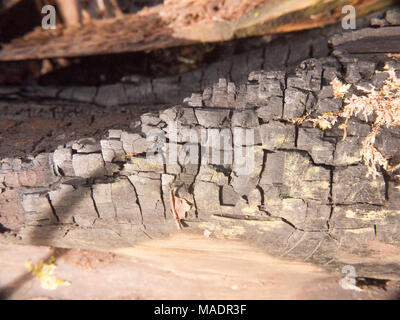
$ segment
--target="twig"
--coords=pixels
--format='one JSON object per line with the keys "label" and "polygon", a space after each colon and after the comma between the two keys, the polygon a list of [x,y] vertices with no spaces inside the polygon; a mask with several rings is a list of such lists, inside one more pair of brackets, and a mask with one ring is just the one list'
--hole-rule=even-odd
{"label": "twig", "polygon": [[388,168],[390,171],[394,171],[400,168],[400,163],[394,166],[388,166]]}

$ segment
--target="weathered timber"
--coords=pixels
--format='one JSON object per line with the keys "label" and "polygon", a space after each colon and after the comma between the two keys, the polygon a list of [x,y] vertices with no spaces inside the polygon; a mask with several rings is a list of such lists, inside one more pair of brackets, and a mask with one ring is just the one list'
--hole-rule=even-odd
{"label": "weathered timber", "polygon": [[[385,79],[373,76],[381,64],[376,61],[343,61],[342,66],[335,57],[304,60],[293,73],[285,70],[252,72],[245,84],[238,86],[224,79],[187,99],[186,104],[144,114],[128,128],[114,126],[106,133],[93,136],[88,133],[81,139],[72,139],[47,152],[35,148],[30,155],[2,159],[0,174],[2,189],[0,208],[2,226],[10,231],[2,234],[2,241],[28,244],[95,249],[107,249],[130,245],[150,238],[155,239],[178,231],[169,207],[169,191],[175,189],[176,195],[192,204],[192,209],[182,223],[184,229],[190,231],[209,231],[218,237],[247,239],[273,255],[309,261],[333,268],[339,267],[345,253],[358,261],[357,272],[365,276],[399,279],[400,270],[389,260],[359,259],[372,244],[377,242],[382,246],[398,246],[400,194],[396,178],[382,171],[375,179],[366,176],[367,171],[360,155],[361,142],[371,130],[371,124],[356,117],[351,119],[346,139],[342,141],[343,133],[338,124],[331,129],[323,131],[305,124],[297,128],[289,120],[307,113],[316,116],[338,110],[341,103],[333,98],[330,82],[338,76],[355,85],[368,81],[377,86]],[[389,159],[399,158],[399,133],[396,127],[382,131],[378,137],[377,148]],[[197,134],[206,129],[211,133],[219,133],[231,144],[222,148],[211,144],[210,135],[198,141],[193,134],[186,134],[190,129]],[[157,145],[156,159],[151,160],[144,155],[154,146],[154,140],[145,139],[150,132],[164,134],[168,142]],[[244,146],[247,155],[245,163],[221,163],[221,159],[236,159],[232,156],[237,146]],[[179,162],[162,161],[175,143]],[[253,130],[254,140],[239,139],[238,132]],[[186,162],[188,151],[195,153],[195,162]],[[211,155],[216,152],[219,158],[204,158],[207,148]],[[399,63],[391,59],[392,68],[400,70]],[[38,108],[32,106],[30,113]]]}
{"label": "weathered timber", "polygon": [[[345,141],[339,122],[333,128],[323,131],[306,124],[297,127],[289,120],[307,114],[313,117],[340,110],[343,101],[334,98],[330,82],[336,77],[355,86],[371,84],[379,88],[389,75],[381,67],[386,63],[396,71],[400,70],[399,61],[382,54],[357,59],[345,52],[332,57],[305,60],[293,69],[289,67],[303,52],[309,52],[309,43],[304,46],[305,50],[291,50],[279,44],[294,55],[279,56],[281,62],[275,64],[276,55],[262,55],[258,52],[233,58],[236,63],[228,79],[222,77],[221,65],[215,64],[198,81],[189,83],[198,89],[190,96],[190,86],[183,90],[188,96],[185,102],[171,107],[146,105],[140,109],[135,105],[141,94],[151,96],[172,93],[167,81],[155,81],[139,85],[118,84],[98,87],[29,88],[11,87],[1,88],[1,131],[0,204],[1,242],[95,249],[107,249],[131,245],[149,238],[158,238],[178,231],[169,207],[169,191],[175,189],[176,195],[192,204],[192,209],[182,222],[183,230],[190,232],[211,232],[215,237],[246,239],[271,254],[293,259],[309,261],[340,272],[342,264],[354,264],[358,275],[383,279],[399,279],[398,257],[392,252],[397,252],[400,240],[398,235],[400,202],[398,173],[381,170],[376,178],[367,177],[360,150],[362,142],[371,130],[371,123],[362,117],[351,117]],[[198,133],[208,128],[212,134],[218,133],[231,145],[226,148],[208,148],[219,152],[219,159],[232,159],[236,145],[246,147],[249,152],[245,162],[255,164],[249,172],[243,172],[241,165],[207,162],[203,157],[210,139],[197,141],[194,135],[188,133],[189,128]],[[395,127],[381,131],[376,140],[376,148],[395,165],[400,162],[399,129]],[[167,143],[159,145],[157,155],[162,156],[177,141],[178,163],[149,161],[145,155],[155,140],[146,140],[146,135],[154,130],[168,137]],[[247,129],[254,130],[254,140],[241,139],[237,134]],[[264,71],[249,72],[242,82],[235,80],[258,65],[266,67]],[[188,150],[197,155],[198,162],[190,163],[185,162]],[[204,79],[221,79],[210,86]],[[253,65],[236,62],[256,60]],[[183,75],[180,86],[189,81]],[[272,45],[265,52],[276,52]]]}
{"label": "weathered timber", "polygon": [[[136,14],[122,16],[118,18],[95,21],[80,25],[64,26],[58,26],[56,30],[43,30],[39,27],[31,33],[8,44],[5,44],[0,52],[0,60],[4,61],[30,59],[38,59],[56,57],[66,57],[148,50],[184,45],[202,42],[211,42],[224,41],[244,37],[306,29],[338,22],[342,16],[341,7],[347,4],[351,4],[355,6],[358,16],[395,4],[394,0],[365,0],[359,1],[343,0],[339,1],[335,0],[320,1],[312,0],[302,1],[292,0],[284,1],[276,0],[249,2],[245,2],[237,9],[234,0],[226,1],[221,8],[215,3],[215,10],[207,0],[195,4],[183,1],[171,1],[164,4],[144,9]],[[190,19],[198,13],[198,19]]]}

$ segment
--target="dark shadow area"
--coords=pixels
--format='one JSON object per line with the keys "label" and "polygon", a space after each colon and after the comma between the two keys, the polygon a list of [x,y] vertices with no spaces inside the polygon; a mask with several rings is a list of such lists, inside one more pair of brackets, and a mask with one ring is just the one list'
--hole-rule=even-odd
{"label": "dark shadow area", "polygon": [[7,228],[0,223],[0,234],[3,233],[11,231],[11,230]]}
{"label": "dark shadow area", "polygon": [[[26,283],[32,280],[34,277],[29,271],[18,278],[12,281],[8,286],[1,288],[0,289],[0,300],[6,300],[10,298],[13,294],[15,292]],[[46,259],[50,258],[51,256],[50,254]]]}
{"label": "dark shadow area", "polygon": [[[142,77],[148,79],[154,79],[166,77],[174,77],[178,78],[189,73],[204,73],[204,69],[208,68],[213,64],[216,71],[213,81],[218,81],[218,77],[225,77],[231,80],[231,69],[230,64],[240,63],[240,67],[247,75],[247,64],[254,65],[254,69],[261,69],[264,64],[266,68],[270,66],[278,67],[275,61],[283,60],[286,54],[286,46],[299,46],[298,50],[301,58],[318,57],[327,55],[329,47],[322,42],[317,45],[321,48],[310,54],[310,50],[304,50],[304,44],[311,46],[315,30],[273,36],[238,39],[227,42],[199,44],[153,50],[148,52],[136,52],[85,56],[70,58],[5,62],[0,62],[0,71],[11,76],[0,80],[0,85],[19,85],[36,84],[44,86],[96,86],[110,84],[114,84],[118,82],[140,82]],[[280,57],[273,56],[268,49],[279,51]],[[44,60],[48,69],[44,72]],[[290,63],[297,62],[295,57]],[[235,69],[234,73],[242,72]],[[327,37],[323,40],[327,42]],[[265,62],[260,61],[265,58]]]}
{"label": "dark shadow area", "polygon": [[126,14],[136,13],[145,7],[150,7],[161,4],[165,1],[163,0],[117,0],[117,2],[122,12]]}
{"label": "dark shadow area", "polygon": [[387,286],[390,281],[391,280],[385,279],[380,279],[365,277],[357,277],[356,280],[356,286],[360,288],[368,288],[372,287],[385,290],[386,291],[387,290]]}
{"label": "dark shadow area", "polygon": [[38,11],[34,0],[22,0],[0,15],[0,43],[6,43],[11,41],[12,39],[20,37],[27,33],[31,31],[37,26],[39,26],[42,18]]}

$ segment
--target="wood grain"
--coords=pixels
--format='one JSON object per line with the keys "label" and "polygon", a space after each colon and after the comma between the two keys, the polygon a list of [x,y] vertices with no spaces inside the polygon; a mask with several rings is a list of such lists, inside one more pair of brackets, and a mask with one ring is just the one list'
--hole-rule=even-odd
{"label": "wood grain", "polygon": [[350,4],[355,6],[358,17],[365,14],[393,4],[395,0],[326,0],[322,1],[310,0],[299,1],[295,0],[282,1],[278,0],[257,1],[255,8],[248,0],[249,6],[241,6],[239,10],[228,10],[236,4],[236,0],[225,1],[224,7],[210,7],[216,0],[210,2],[200,1],[194,5],[189,1],[183,0],[174,0],[149,8],[145,8],[136,14],[131,14],[111,19],[99,20],[93,20],[86,24],[67,26],[59,25],[56,30],[43,30],[39,27],[24,37],[16,39],[9,44],[5,44],[0,52],[0,60],[4,61],[58,57],[69,57],[150,50],[162,48],[186,45],[195,43],[224,41],[251,36],[286,32],[323,26],[340,21],[342,16],[341,9],[343,5]]}

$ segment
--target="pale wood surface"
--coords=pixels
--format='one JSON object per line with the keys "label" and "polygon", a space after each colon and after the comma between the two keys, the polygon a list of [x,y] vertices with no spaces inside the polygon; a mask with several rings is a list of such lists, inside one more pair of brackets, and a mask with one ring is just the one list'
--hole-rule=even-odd
{"label": "pale wood surface", "polygon": [[[394,290],[370,290],[358,291],[341,289],[342,274],[330,274],[311,264],[278,259],[267,255],[244,242],[231,240],[220,240],[192,234],[180,233],[168,239],[153,240],[135,247],[118,249],[111,252],[86,251],[73,249],[54,249],[47,247],[0,245],[0,292],[3,298],[13,299],[181,299],[352,299],[393,298]],[[59,287],[54,292],[42,289],[38,280],[29,275],[24,264],[27,258],[36,263],[53,255],[56,257],[56,277],[71,282],[70,287]]]}

